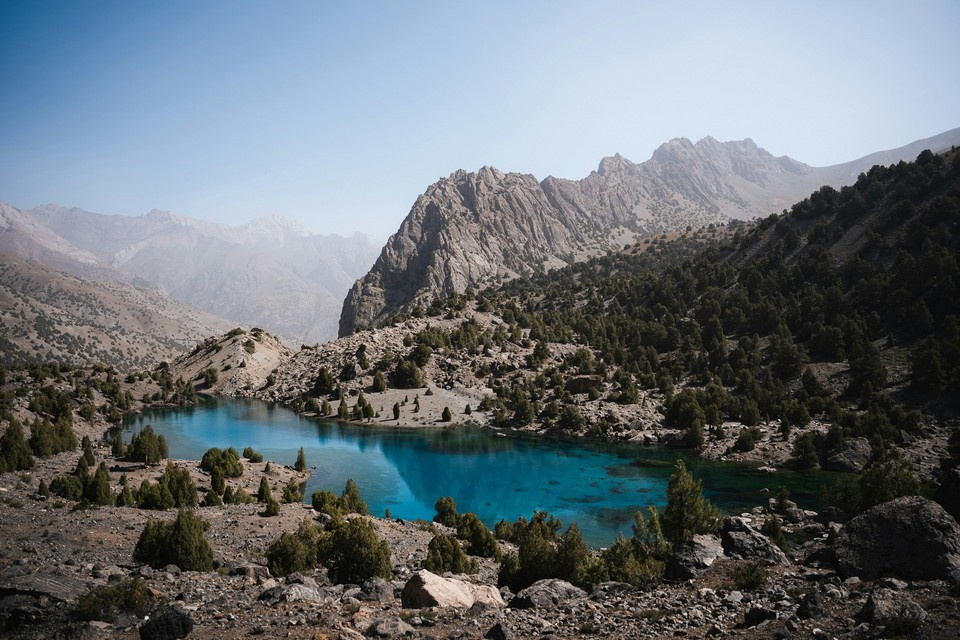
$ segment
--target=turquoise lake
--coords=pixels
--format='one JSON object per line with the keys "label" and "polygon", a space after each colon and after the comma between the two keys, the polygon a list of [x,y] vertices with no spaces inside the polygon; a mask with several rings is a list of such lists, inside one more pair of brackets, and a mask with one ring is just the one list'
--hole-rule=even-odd
{"label": "turquoise lake", "polygon": [[309,466],[314,467],[305,496],[321,488],[340,493],[347,479],[353,477],[374,515],[382,515],[388,507],[393,517],[432,519],[437,498],[447,495],[454,498],[460,512],[473,511],[491,528],[501,519],[529,518],[534,510],[546,510],[568,524],[576,522],[589,545],[608,546],[620,531],[629,536],[634,512],[649,505],[664,506],[667,481],[677,458],[682,456],[696,477],[702,480],[705,494],[723,510],[736,512],[762,504],[784,484],[801,507],[817,508],[817,497],[827,478],[824,474],[781,471],[771,475],[744,465],[710,462],[687,458],[675,449],[628,444],[590,443],[499,436],[487,429],[404,429],[337,423],[301,417],[287,409],[257,401],[205,397],[198,406],[174,410],[149,411],[133,418],[126,427],[131,433],[149,424],[167,439],[172,458],[199,460],[209,447],[252,447],[276,463],[293,465],[299,448],[303,446]]}

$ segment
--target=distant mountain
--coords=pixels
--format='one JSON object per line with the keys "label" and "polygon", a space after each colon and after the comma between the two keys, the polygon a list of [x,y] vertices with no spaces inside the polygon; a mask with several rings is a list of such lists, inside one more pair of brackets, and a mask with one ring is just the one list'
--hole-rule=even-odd
{"label": "distant mountain", "polygon": [[601,254],[649,235],[735,219],[748,219],[782,210],[824,184],[835,186],[849,184],[873,165],[913,159],[921,149],[941,150],[960,143],[960,128],[896,150],[878,153],[834,167],[815,168],[785,156],[775,157],[749,140],[722,143],[708,137],[695,144],[683,138],[664,143],[647,162],[636,164],[618,155],[601,160],[598,170],[578,182],[550,177],[538,182],[531,174],[503,173],[487,166],[473,174],[460,170],[430,186],[417,200],[397,232],[388,240],[371,271],[353,285],[343,304],[338,334],[345,336],[360,328],[376,326],[394,314],[429,305],[432,299],[463,291],[470,285],[485,286],[499,279],[540,271]]}
{"label": "distant mountain", "polygon": [[0,253],[0,362],[9,367],[42,361],[55,361],[79,364],[107,363],[126,371],[151,367],[163,360],[170,360],[212,334],[221,333],[230,328],[230,322],[173,300],[158,290],[139,287],[126,283],[105,281],[93,282],[5,253]]}
{"label": "distant mountain", "polygon": [[373,240],[359,234],[350,237],[312,235],[300,225],[276,215],[239,226],[216,224],[155,210],[141,216],[102,215],[75,208],[47,205],[23,212],[3,204],[0,209],[7,233],[0,233],[0,249],[70,272],[85,279],[124,281],[158,287],[175,299],[244,325],[262,327],[291,342],[318,343],[334,337],[341,300],[353,281],[369,268],[377,254]]}

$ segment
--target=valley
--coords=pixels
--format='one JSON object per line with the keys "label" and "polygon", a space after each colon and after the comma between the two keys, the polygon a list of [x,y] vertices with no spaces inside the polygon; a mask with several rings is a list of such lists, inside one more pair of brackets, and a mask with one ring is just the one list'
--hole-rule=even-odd
{"label": "valley", "polygon": [[[222,326],[176,356],[153,362],[130,346],[114,364],[103,355],[121,350],[120,329],[101,329],[117,349],[89,351],[92,363],[42,362],[42,357],[14,359],[0,371],[3,537],[0,543],[0,621],[13,637],[133,637],[156,625],[144,621],[140,601],[169,627],[190,622],[191,637],[863,637],[915,632],[931,638],[956,637],[960,556],[957,287],[960,286],[960,153],[919,151],[914,161],[866,168],[846,187],[821,186],[751,222],[733,220],[721,205],[683,225],[682,221],[585,245],[564,258],[533,248],[528,255],[545,262],[507,272],[463,271],[458,252],[477,253],[458,241],[431,244],[434,236],[416,220],[459,219],[456,230],[475,243],[520,257],[516,228],[467,224],[510,203],[512,189],[549,189],[527,178],[486,170],[432,186],[385,248],[372,274],[396,257],[412,277],[395,306],[359,305],[374,314],[334,341],[290,347],[266,329]],[[433,516],[370,515],[363,484],[323,484],[324,460],[214,448],[170,461],[168,448],[141,421],[137,442],[121,433],[126,416],[170,409],[194,414],[198,393],[249,398],[251,413],[282,404],[295,420],[335,421],[342,429],[390,439],[399,429],[425,428],[445,443],[470,429],[500,433],[480,448],[498,449],[498,440],[621,443],[632,450],[655,446],[672,464],[659,510],[621,514],[621,536],[591,550],[573,518],[533,512],[494,526],[439,499]],[[91,298],[69,292],[72,277],[11,258],[5,329],[22,352],[66,349],[72,318],[101,322]],[[723,514],[702,499],[711,495],[710,473],[682,459],[693,456],[764,467],[754,503]],[[673,154],[706,154],[720,147],[753,153],[767,170],[806,175],[800,165],[745,145],[667,143],[654,157],[664,164]],[[818,507],[778,490],[785,468],[802,476],[817,467],[840,474],[820,493]],[[604,160],[601,184],[619,173],[650,172],[620,159]],[[439,481],[422,480],[418,500],[430,510],[425,486],[439,498],[449,495]],[[185,541],[172,560],[158,540],[174,531]],[[907,567],[895,560],[920,548],[930,553]],[[450,202],[487,202],[439,211],[440,194]],[[741,179],[773,180],[736,163]],[[742,207],[746,197],[721,190],[730,206]],[[102,307],[104,316],[130,314],[123,306]],[[464,464],[463,475],[499,472]],[[629,476],[620,490],[636,490],[641,476]],[[143,323],[144,335],[155,335],[158,320]],[[449,274],[439,279],[430,264],[442,264]],[[139,300],[125,288],[113,298]]]}

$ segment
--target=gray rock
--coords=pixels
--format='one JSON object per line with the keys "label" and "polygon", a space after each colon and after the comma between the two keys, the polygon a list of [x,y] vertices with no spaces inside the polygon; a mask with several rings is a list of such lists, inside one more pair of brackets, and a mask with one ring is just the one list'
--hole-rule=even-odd
{"label": "gray rock", "polygon": [[802,619],[821,619],[824,614],[824,599],[819,591],[810,591],[801,601],[797,609],[797,616]]}
{"label": "gray rock", "polygon": [[956,520],[960,521],[960,466],[956,466],[945,473],[940,486],[937,490],[935,497],[936,501]]}
{"label": "gray rock", "polygon": [[391,618],[391,619],[376,621],[366,630],[365,635],[369,637],[382,638],[393,638],[419,635],[413,627],[398,618]]}
{"label": "gray rock", "polygon": [[4,585],[3,590],[8,593],[43,596],[64,602],[71,602],[88,590],[86,583],[78,578],[55,569],[51,571],[35,571],[23,566],[14,566],[4,570],[0,576],[0,584]]}
{"label": "gray rock", "polygon": [[723,553],[722,541],[717,536],[701,534],[695,536],[680,549],[676,555],[669,563],[667,567],[667,574],[671,579],[684,580],[696,578],[708,569]]}
{"label": "gray rock", "polygon": [[901,498],[873,507],[849,522],[837,536],[834,547],[838,570],[843,577],[856,575],[862,578],[873,579],[886,576],[910,580],[951,579],[951,572],[960,573],[960,526],[940,505],[925,498],[915,496]]}
{"label": "gray rock", "polygon": [[494,625],[485,633],[484,638],[488,640],[513,640],[514,636],[509,631],[503,624],[498,622]]}
{"label": "gray rock", "polygon": [[752,606],[745,615],[744,624],[742,625],[746,628],[754,627],[759,625],[768,620],[776,619],[777,615],[774,611],[758,606]]}
{"label": "gray rock", "polygon": [[870,462],[872,455],[872,450],[867,438],[852,438],[826,453],[822,467],[829,470],[850,473],[860,473]]}
{"label": "gray rock", "polygon": [[361,593],[363,599],[382,603],[393,602],[395,599],[394,587],[391,583],[379,577],[374,577],[367,580],[362,586]]}
{"label": "gray rock", "polygon": [[174,640],[186,637],[193,630],[193,621],[188,612],[179,605],[171,605],[161,609],[142,625],[139,630],[140,640]]}
{"label": "gray rock", "polygon": [[555,579],[545,579],[536,582],[530,586],[520,591],[510,604],[511,608],[521,609],[526,608],[550,608],[565,605],[571,601],[587,598],[586,592],[566,581]]}
{"label": "gray rock", "polygon": [[303,601],[314,602],[318,602],[322,600],[322,595],[317,587],[296,583],[294,584],[284,584],[273,587],[266,590],[260,595],[259,600],[265,601],[274,606],[281,603]]}
{"label": "gray rock", "polygon": [[880,588],[871,592],[866,603],[856,617],[857,622],[866,622],[886,627],[892,631],[904,631],[915,628],[925,620],[927,615],[923,608],[906,594],[887,589]]}
{"label": "gray rock", "polygon": [[724,521],[720,536],[724,553],[731,558],[760,561],[775,564],[790,564],[789,560],[783,552],[764,535],[749,525],[745,519],[736,517],[726,517]]}
{"label": "gray rock", "polygon": [[407,581],[401,593],[401,600],[403,608],[444,607],[471,608],[477,601],[496,607],[504,607],[505,603],[500,594],[493,586],[477,585],[453,578],[443,578],[425,570],[419,570]]}

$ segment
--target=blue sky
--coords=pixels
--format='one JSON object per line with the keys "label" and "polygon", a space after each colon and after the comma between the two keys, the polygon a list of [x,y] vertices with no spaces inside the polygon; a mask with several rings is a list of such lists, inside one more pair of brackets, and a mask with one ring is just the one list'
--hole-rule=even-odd
{"label": "blue sky", "polygon": [[606,156],[618,152],[639,163],[670,138],[752,139],[770,151],[816,165],[834,164],[960,127],[960,2],[676,2],[612,1],[278,2],[0,1],[0,199],[26,209],[50,201],[104,213],[137,215],[156,208],[220,222],[240,223],[275,212],[301,221],[314,232],[348,234],[360,230],[383,240],[394,231],[425,187],[459,168],[475,170],[485,165],[547,177],[583,178]]}

